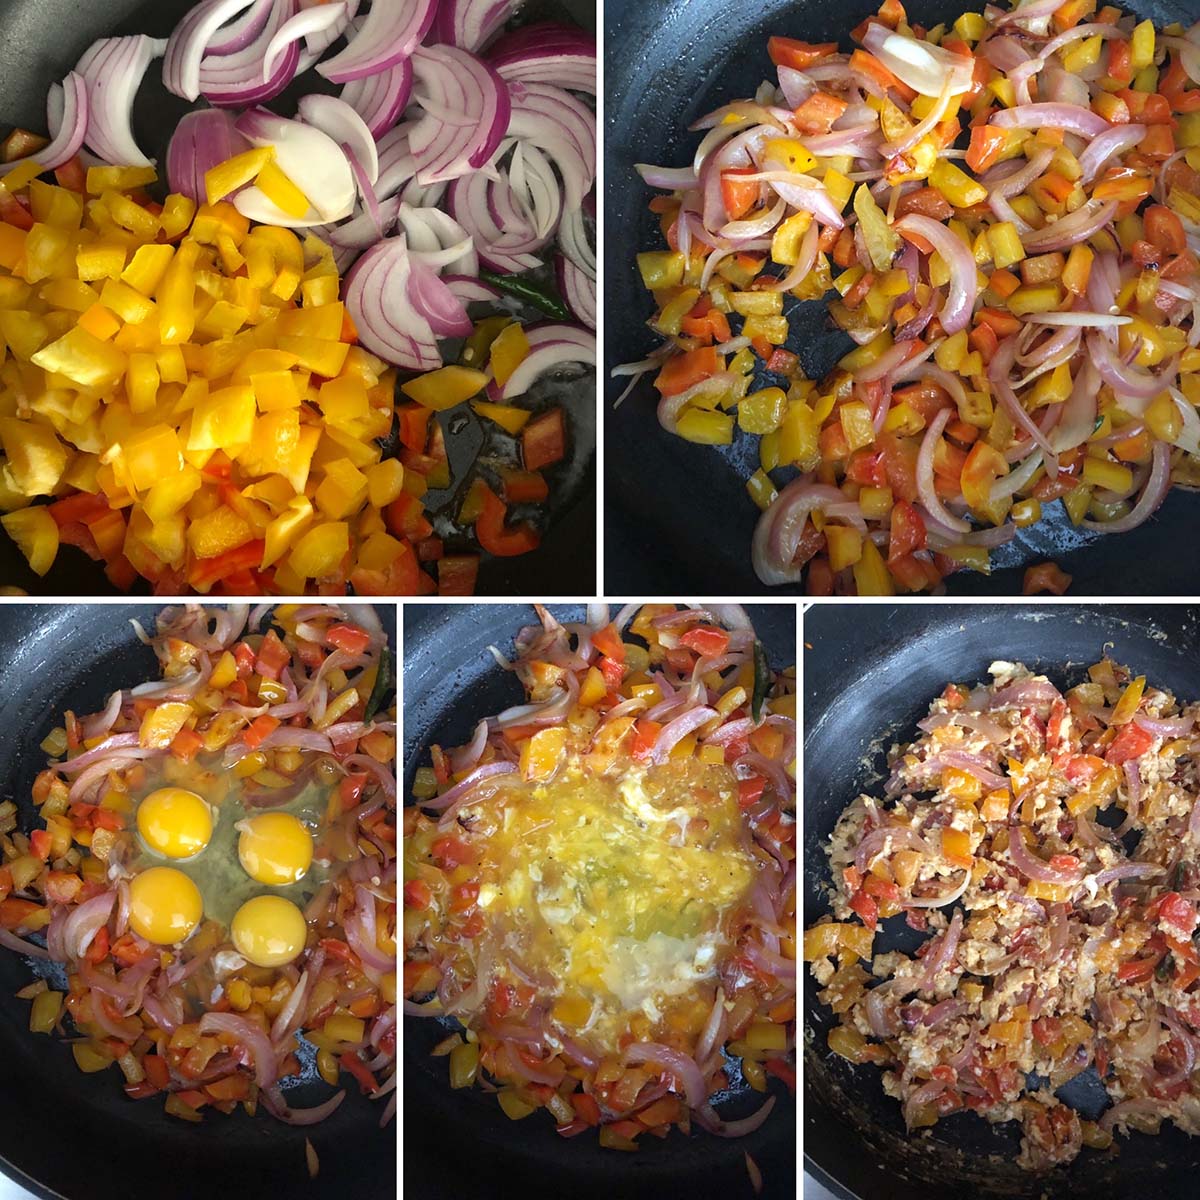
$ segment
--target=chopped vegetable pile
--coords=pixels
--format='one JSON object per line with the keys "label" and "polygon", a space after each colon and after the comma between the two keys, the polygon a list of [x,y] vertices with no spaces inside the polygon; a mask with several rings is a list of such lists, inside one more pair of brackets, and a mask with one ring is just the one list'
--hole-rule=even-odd
{"label": "chopped vegetable pile", "polygon": [[[17,804],[0,802],[0,945],[28,957],[39,978],[18,994],[31,1002],[30,1030],[64,1036],[80,1070],[91,1073],[117,1066],[130,1099],[162,1099],[169,1115],[200,1122],[203,1109],[266,1111],[289,1124],[313,1125],[344,1100],[343,1073],[372,1098],[385,1099],[385,1124],[395,1106],[395,725],[387,639],[374,612],[365,606],[281,605],[257,633],[268,610],[233,604],[227,609],[163,609],[154,638],[134,626],[158,657],[164,678],[113,692],[103,711],[82,718],[69,710],[41,744],[51,761],[32,786],[39,822],[31,832],[19,831]],[[315,1050],[315,1076],[339,1090],[310,1108],[289,1104],[288,1080],[301,1075],[301,1056]]]}
{"label": "chopped vegetable pile", "polygon": [[[582,95],[595,94],[595,42],[579,29],[547,22],[506,29],[518,0],[333,0],[201,0],[163,41],[136,35],[98,40],[47,98],[48,139],[16,129],[3,144],[0,166],[0,500],[4,525],[39,576],[48,573],[64,540],[97,559],[120,591],[144,580],[159,594],[471,594],[482,551],[506,557],[537,548],[551,484],[543,472],[570,456],[566,408],[531,390],[540,378],[595,359],[594,112]],[[158,172],[133,135],[132,107],[143,78],[159,58],[163,88],[196,106],[175,129],[162,171],[171,193],[158,203]],[[262,108],[311,70],[340,89],[300,97],[294,118]],[[482,437],[475,459],[452,480],[444,436],[473,426]],[[542,253],[553,253],[558,292],[548,283]],[[424,497],[453,489],[427,517]],[[436,414],[459,408],[444,430]]]}
{"label": "chopped vegetable pile", "polygon": [[719,1136],[736,1137],[760,1127],[776,1103],[771,1095],[748,1116],[726,1120],[713,1106],[740,1083],[765,1094],[773,1077],[795,1088],[795,674],[770,670],[745,612],[735,606],[677,610],[675,605],[629,605],[610,622],[607,605],[595,605],[584,622],[564,626],[538,605],[541,623],[519,631],[513,664],[530,701],[479,722],[471,742],[454,750],[431,747],[432,766],[418,768],[405,818],[404,998],[407,1016],[450,1019],[433,1053],[448,1056],[451,1087],[484,1086],[513,1121],[546,1108],[564,1138],[596,1129],[603,1147],[636,1152],[641,1135],[698,1126]]}
{"label": "chopped vegetable pile", "polygon": [[[881,1067],[884,1089],[901,1102],[908,1130],[921,1130],[958,1111],[972,1111],[993,1123],[1021,1122],[1020,1166],[1038,1172],[1072,1161],[1084,1147],[1106,1151],[1117,1131],[1157,1132],[1165,1120],[1191,1135],[1200,1134],[1200,1104],[1196,1060],[1200,1036],[1200,961],[1196,915],[1200,894],[1200,779],[1196,756],[1199,712],[1106,658],[1088,669],[1086,681],[1062,694],[1050,681],[1012,663],[993,663],[989,686],[949,685],[932,705],[915,741],[890,751],[891,775],[881,796],[862,795],[842,812],[828,848],[833,878],[832,914],[806,930],[804,955],[837,1022],[828,1035],[828,1049],[852,1063]],[[1112,1103],[1097,1121],[1082,1118],[1060,1090],[1085,1072],[1104,1086]],[[901,916],[910,929],[930,933],[912,956],[875,944]]]}
{"label": "chopped vegetable pile", "polygon": [[[1110,534],[1134,528],[1153,514],[1172,485],[1200,486],[1200,290],[1200,27],[1156,29],[1092,0],[1026,0],[1009,11],[991,7],[929,30],[909,24],[900,0],[890,0],[853,32],[854,51],[773,36],[767,46],[778,75],[752,98],[728,103],[692,125],[705,133],[690,165],[676,169],[639,165],[670,249],[638,255],[642,279],[658,306],[650,327],[665,339],[656,351],[618,374],[655,373],[659,422],[693,443],[729,444],[738,429],[759,438],[760,467],[746,483],[762,512],[751,549],[756,573],[768,585],[804,582],[810,595],[935,591],[954,570],[990,570],[990,554],[1060,500],[1074,525]],[[790,302],[826,297],[830,316],[857,344],[824,382],[806,379],[788,342]],[[1062,592],[1071,580],[1051,563],[1028,572],[1025,590]]]}

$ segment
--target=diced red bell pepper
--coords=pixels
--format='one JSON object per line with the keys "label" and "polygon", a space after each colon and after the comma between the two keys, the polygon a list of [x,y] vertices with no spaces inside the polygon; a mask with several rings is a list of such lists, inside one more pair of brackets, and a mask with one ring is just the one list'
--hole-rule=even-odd
{"label": "diced red bell pepper", "polygon": [[729,220],[738,220],[753,210],[757,204],[762,184],[756,180],[744,178],[757,174],[757,169],[752,167],[745,168],[729,168],[721,173],[721,190],[723,203]]}
{"label": "diced red bell pepper", "polygon": [[431,410],[415,403],[398,405],[396,410],[399,420],[399,438],[403,446],[417,453],[423,453],[428,440],[428,430]]}
{"label": "diced red bell pepper", "polygon": [[619,664],[625,662],[625,647],[617,631],[614,623],[610,623],[592,635],[592,645],[602,654]]}
{"label": "diced red bell pepper", "polygon": [[291,657],[287,648],[272,628],[262,641],[255,659],[255,669],[260,676],[274,680],[278,680],[283,669],[289,664]]}
{"label": "diced red bell pepper", "polygon": [[256,718],[243,733],[242,737],[248,747],[252,750],[257,750],[269,735],[279,728],[281,722],[276,718],[268,714],[263,714]]}
{"label": "diced red bell pepper", "polygon": [[729,634],[723,630],[702,626],[691,629],[680,637],[680,643],[695,651],[702,658],[718,658],[725,653],[729,644]]}
{"label": "diced red bell pepper", "polygon": [[522,460],[526,471],[536,472],[563,460],[566,454],[566,424],[564,410],[560,407],[555,407],[528,422],[522,433]]}
{"label": "diced red bell pepper", "polygon": [[445,596],[462,596],[473,595],[476,587],[479,565],[479,556],[472,554],[465,555],[447,555],[440,559],[437,566],[439,594]]}
{"label": "diced red bell pepper", "polygon": [[482,484],[483,509],[475,523],[476,535],[483,549],[498,557],[509,557],[528,553],[536,549],[540,543],[540,535],[534,527],[526,522],[509,528],[505,523],[508,508],[487,485]]}
{"label": "diced red bell pepper", "polygon": [[775,66],[783,66],[802,71],[837,52],[837,43],[821,43],[815,44],[791,38],[779,36],[771,36],[768,40],[768,53]]}
{"label": "diced red bell pepper", "polygon": [[876,900],[864,891],[860,889],[851,899],[849,903],[850,908],[857,914],[868,929],[873,931],[877,928],[878,916],[878,905]]}
{"label": "diced red bell pepper", "polygon": [[1123,727],[1106,751],[1105,758],[1110,764],[1119,765],[1145,754],[1154,744],[1154,736],[1132,722]]}
{"label": "diced red bell pepper", "polygon": [[397,499],[390,503],[385,511],[385,521],[390,531],[396,536],[416,542],[430,535],[433,531],[433,527],[426,517],[420,500],[408,493],[402,493]]}
{"label": "diced red bell pepper", "polygon": [[655,745],[663,727],[661,723],[645,718],[640,718],[635,724],[633,741],[631,747],[631,757],[636,761],[643,761],[648,758]]}
{"label": "diced red bell pepper", "polygon": [[336,624],[327,629],[325,637],[327,643],[341,650],[346,654],[357,657],[367,649],[370,643],[370,635],[358,626],[347,624]]}

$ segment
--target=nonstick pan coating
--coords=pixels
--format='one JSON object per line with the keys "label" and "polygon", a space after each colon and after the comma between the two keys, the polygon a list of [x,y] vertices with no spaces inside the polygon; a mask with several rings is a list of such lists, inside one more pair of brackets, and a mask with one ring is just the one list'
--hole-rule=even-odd
{"label": "nonstick pan coating", "polygon": [[[0,949],[0,1169],[40,1196],[84,1200],[121,1200],[153,1196],[205,1200],[215,1196],[308,1198],[347,1197],[378,1200],[395,1195],[395,1128],[379,1129],[380,1105],[365,1099],[351,1083],[345,1101],[326,1122],[307,1129],[288,1126],[266,1116],[212,1114],[196,1125],[165,1115],[160,1098],[133,1103],[125,1096],[116,1067],[92,1076],[79,1072],[67,1043],[28,1032],[29,1004],[14,995],[33,978],[25,959]],[[150,630],[160,605],[119,604],[78,606],[0,605],[0,797],[18,802],[20,828],[30,830],[37,815],[30,799],[32,783],[47,759],[39,744],[69,708],[81,715],[99,710],[116,686],[129,687],[159,676],[154,653],[138,641],[129,622],[134,616]],[[318,1084],[297,1093],[297,1104],[317,1104],[331,1093],[327,1085]],[[322,1169],[314,1181],[307,1174],[304,1145],[306,1134],[318,1152]],[[314,1063],[307,1061],[306,1076],[314,1078]]]}
{"label": "nonstick pan coating", "polygon": [[[807,610],[804,620],[804,926],[828,911],[829,870],[824,848],[842,809],[863,790],[878,790],[886,776],[885,753],[892,743],[912,740],[919,720],[947,682],[987,682],[987,667],[997,659],[1020,662],[1065,687],[1081,681],[1088,667],[1106,653],[1186,701],[1200,696],[1200,610],[1179,606],[979,605],[820,605]],[[1014,1125],[992,1127],[972,1114],[958,1114],[937,1124],[927,1137],[906,1138],[898,1102],[884,1095],[877,1067],[854,1067],[827,1051],[826,1036],[833,1022],[805,973],[805,1145],[807,1169],[841,1197],[954,1200],[967,1196],[1128,1197],[1151,1195],[1167,1200],[1194,1195],[1198,1144],[1166,1124],[1162,1136],[1119,1138],[1117,1157],[1086,1150],[1071,1168],[1035,1178],[1015,1168],[1019,1136]],[[1094,1119],[1108,1103],[1095,1076],[1074,1081],[1068,1099]],[[885,922],[887,946],[912,952],[921,937],[906,938],[902,917]]]}
{"label": "nonstick pan coating", "polygon": [[[44,132],[49,85],[62,79],[96,38],[139,32],[164,39],[198,0],[0,0],[0,133],[13,125]],[[532,593],[555,595],[591,594],[595,589],[595,424],[592,376],[585,375],[571,385],[540,383],[539,388],[553,387],[569,409],[575,453],[571,461],[550,468],[549,522],[538,550],[527,555],[499,559],[486,556],[480,567],[478,591],[498,596]],[[42,579],[33,573],[13,540],[0,533],[0,584],[21,587],[32,595],[118,595],[99,565],[74,548],[64,546],[50,572]],[[171,136],[184,114],[195,107],[166,91],[161,82],[160,59],[146,73],[134,107],[134,131],[140,146],[163,167]],[[461,437],[451,433],[464,418],[458,410],[440,415],[457,484],[484,440],[474,417]],[[525,20],[569,20],[590,30],[595,27],[595,5],[589,0],[534,0],[522,9]],[[310,91],[339,91],[311,71],[269,106],[290,116],[296,100]],[[149,594],[149,585],[139,581],[134,590]]]}
{"label": "nonstick pan coating", "polygon": [[[737,6],[709,0],[608,0],[606,7],[606,368],[642,358],[660,340],[645,325],[654,305],[635,268],[636,251],[662,248],[661,232],[646,206],[651,194],[632,167],[638,162],[676,167],[689,162],[700,136],[686,132],[689,123],[723,103],[752,94],[764,78],[775,78],[765,47],[768,35],[781,34],[815,42],[836,41],[849,49],[848,31],[879,8],[875,0],[832,3],[810,0],[773,0]],[[757,439],[741,438],[731,447],[698,446],[667,434],[657,423],[651,377],[646,375],[615,413],[610,406],[629,380],[610,378],[605,370],[606,591],[658,593],[720,591],[729,595],[769,594],[751,569],[750,542],[758,512],[745,493],[745,480],[758,465]],[[1074,577],[1072,595],[1179,594],[1200,591],[1200,558],[1176,553],[1182,532],[1200,516],[1200,497],[1174,491],[1153,520],[1123,536],[1076,531],[1058,503],[1047,508],[1047,519],[1019,533],[1016,542],[993,553],[991,577],[962,570],[946,581],[952,594],[1019,593],[1024,567],[1051,557]],[[822,378],[853,343],[827,320],[824,302],[791,302],[789,349],[798,353],[808,378]],[[1197,0],[1140,0],[1126,7],[1161,26],[1174,21],[1190,24],[1200,16]],[[930,27],[982,4],[955,0],[915,0],[905,5],[911,21]]]}
{"label": "nonstick pan coating", "polygon": [[[771,1084],[777,1107],[759,1130],[743,1139],[723,1140],[699,1132],[688,1138],[675,1131],[663,1142],[647,1137],[637,1153],[623,1154],[600,1149],[594,1135],[561,1139],[542,1112],[515,1123],[505,1118],[494,1098],[475,1088],[452,1092],[448,1085],[446,1058],[431,1058],[428,1050],[448,1032],[439,1020],[404,1019],[405,1183],[422,1200],[501,1200],[521,1195],[603,1198],[607,1200],[660,1200],[664,1197],[753,1198],[742,1153],[749,1152],[763,1171],[766,1197],[778,1200],[795,1196],[795,1103],[784,1087]],[[410,795],[413,775],[433,742],[450,747],[466,741],[478,720],[524,698],[519,682],[497,666],[486,648],[493,643],[509,657],[517,630],[537,620],[529,605],[409,606],[405,608],[403,694],[405,738],[404,795]],[[795,653],[795,609],[791,606],[757,606],[748,610],[775,668],[793,664]],[[561,622],[586,619],[583,606],[548,606]],[[763,1098],[754,1092],[737,1109],[732,1102],[725,1111],[740,1116],[757,1108]]]}

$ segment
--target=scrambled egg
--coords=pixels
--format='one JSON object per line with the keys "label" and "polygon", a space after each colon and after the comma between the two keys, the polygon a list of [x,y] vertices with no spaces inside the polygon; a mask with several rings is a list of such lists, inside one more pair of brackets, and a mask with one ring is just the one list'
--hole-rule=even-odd
{"label": "scrambled egg", "polygon": [[727,767],[684,760],[646,768],[630,764],[605,774],[595,773],[573,759],[549,783],[505,789],[503,811],[486,843],[479,902],[493,927],[508,927],[507,942],[528,970],[553,978],[565,1002],[555,1012],[566,1026],[598,1035],[616,1035],[635,1011],[658,1023],[671,999],[691,993],[698,982],[714,976],[726,941],[723,917],[744,900],[755,879],[755,864],[737,807],[737,782]]}

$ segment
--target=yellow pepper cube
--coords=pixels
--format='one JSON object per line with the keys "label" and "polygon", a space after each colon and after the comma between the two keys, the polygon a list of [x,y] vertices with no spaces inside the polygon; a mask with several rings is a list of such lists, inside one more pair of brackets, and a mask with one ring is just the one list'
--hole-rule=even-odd
{"label": "yellow pepper cube", "polygon": [[250,149],[216,165],[205,172],[204,180],[207,203],[213,206],[233,192],[252,181],[275,155],[274,145],[265,147]]}
{"label": "yellow pepper cube", "polygon": [[31,357],[35,365],[64,376],[83,387],[101,390],[113,387],[125,373],[127,363],[126,356],[119,350],[77,326],[59,339],[44,347]]}
{"label": "yellow pepper cube", "polygon": [[277,332],[282,335],[312,338],[334,341],[340,340],[345,316],[344,304],[338,302],[317,307],[286,310],[280,314],[277,320]]}
{"label": "yellow pepper cube", "polygon": [[361,380],[351,377],[341,377],[322,384],[319,391],[319,403],[326,420],[337,425],[345,426],[362,419],[368,415],[370,405],[367,389]]}
{"label": "yellow pepper cube", "polygon": [[[203,482],[202,474],[194,466],[184,463],[180,457],[178,467],[173,470],[165,470],[154,479],[141,504],[142,509],[154,523],[165,521],[182,510],[199,490]],[[179,451],[177,436],[174,450]]]}
{"label": "yellow pepper cube", "polygon": [[863,537],[857,530],[847,526],[827,525],[825,529],[830,565],[834,572],[838,572],[859,562],[863,552]]}
{"label": "yellow pepper cube", "polygon": [[248,385],[235,385],[211,393],[197,403],[193,415],[191,429],[187,444],[188,450],[207,450],[228,449],[247,445],[251,440],[256,412],[254,390]]}
{"label": "yellow pepper cube", "polygon": [[130,355],[126,379],[126,392],[131,410],[136,413],[151,411],[155,406],[158,394],[160,379],[156,360],[154,355],[144,352],[135,352]]}
{"label": "yellow pepper cube", "polygon": [[135,251],[131,260],[119,277],[122,282],[147,297],[153,296],[164,276],[174,256],[174,248],[168,245],[148,244],[140,247]]}
{"label": "yellow pepper cube", "polygon": [[166,198],[160,217],[163,235],[169,240],[173,240],[185,232],[191,224],[196,210],[195,202],[186,196],[173,193]]}
{"label": "yellow pepper cube", "polygon": [[738,426],[745,432],[762,435],[778,429],[784,418],[788,405],[787,397],[782,389],[775,387],[763,389],[747,396],[737,404]]}
{"label": "yellow pepper cube", "polygon": [[404,468],[398,459],[388,458],[368,468],[365,472],[368,486],[368,498],[372,506],[382,509],[399,497],[403,490]]}
{"label": "yellow pepper cube", "polygon": [[59,440],[53,427],[39,421],[23,420],[13,417],[0,418],[0,441],[15,485],[24,496],[32,496],[52,493],[57,486],[67,465],[70,453]]}
{"label": "yellow pepper cube", "polygon": [[154,167],[114,166],[89,167],[86,178],[86,187],[89,195],[100,196],[109,191],[118,192],[135,190],[156,182],[158,177]]}
{"label": "yellow pepper cube", "polygon": [[726,445],[732,443],[734,422],[731,415],[723,413],[692,408],[683,412],[677,420],[676,429],[679,436],[693,443],[711,445]]}
{"label": "yellow pepper cube", "polygon": [[99,299],[99,295],[91,285],[76,279],[56,279],[46,283],[38,291],[39,298],[53,308],[63,309],[82,314],[94,305]]}
{"label": "yellow pepper cube", "polygon": [[849,401],[840,407],[839,416],[844,436],[851,451],[859,449],[873,443],[875,436],[873,421],[869,408],[861,401]]}
{"label": "yellow pepper cube", "polygon": [[437,411],[445,411],[458,405],[474,396],[486,387],[489,378],[484,372],[461,366],[447,366],[414,378],[401,384],[401,390],[424,407]]}
{"label": "yellow pepper cube", "polygon": [[103,205],[115,223],[145,241],[153,240],[157,235],[161,227],[158,217],[128,197],[116,191],[106,191],[102,197]]}
{"label": "yellow pepper cube", "polygon": [[771,257],[774,261],[782,265],[794,266],[799,260],[800,246],[804,235],[812,223],[812,215],[806,212],[798,212],[787,218],[777,226],[772,236]]}
{"label": "yellow pepper cube", "polygon": [[295,337],[283,335],[278,338],[278,347],[295,355],[298,364],[308,370],[327,379],[335,378],[342,370],[349,348],[349,344],[338,341]]}
{"label": "yellow pepper cube", "polygon": [[187,535],[192,552],[199,558],[215,557],[254,539],[255,532],[252,526],[240,515],[226,505],[220,505],[211,512],[190,522]]}
{"label": "yellow pepper cube", "polygon": [[[35,221],[72,231],[80,230],[83,216],[83,201],[79,194],[64,188],[47,184],[39,179],[34,179],[29,186],[30,212]],[[11,189],[12,173],[4,180]]]}
{"label": "yellow pepper cube", "polygon": [[51,336],[51,329],[42,318],[30,312],[13,310],[0,310],[0,337],[15,357],[23,361],[30,361]]}
{"label": "yellow pepper cube", "polygon": [[493,402],[472,400],[471,407],[479,416],[492,420],[512,436],[516,436],[532,416],[532,412],[514,406],[498,404]]}
{"label": "yellow pepper cube", "polygon": [[127,250],[125,246],[115,242],[94,242],[77,249],[75,257],[77,277],[81,280],[92,282],[104,279],[118,279],[125,268]]}
{"label": "yellow pepper cube", "polygon": [[23,278],[31,284],[47,278],[65,278],[72,274],[72,262],[73,240],[70,231],[37,222],[26,234]]}
{"label": "yellow pepper cube", "polygon": [[289,370],[260,371],[250,376],[250,382],[260,412],[269,412],[299,407],[302,398],[296,380],[296,376]]}
{"label": "yellow pepper cube", "polygon": [[300,576],[306,579],[320,579],[335,575],[341,568],[344,559],[349,552],[349,527],[345,522],[329,521],[314,526],[301,536],[292,549],[288,557],[289,566]]}
{"label": "yellow pepper cube", "polygon": [[158,349],[155,355],[157,365],[162,383],[184,385],[188,382],[189,376],[185,360],[181,348],[177,346],[166,346]]}
{"label": "yellow pepper cube", "polygon": [[298,409],[292,408],[264,414],[256,419],[252,437],[237,454],[238,461],[247,472],[253,475],[262,476],[286,473],[299,444],[300,428]]}
{"label": "yellow pepper cube", "polygon": [[489,352],[489,364],[496,382],[501,386],[507,383],[513,373],[529,354],[530,345],[523,326],[519,323],[513,322],[503,328],[492,343]]}
{"label": "yellow pepper cube", "polygon": [[261,566],[264,570],[276,563],[290,548],[295,541],[310,525],[314,516],[312,505],[307,496],[293,496],[284,511],[274,518],[267,527],[264,537],[264,550]]}
{"label": "yellow pepper cube", "polygon": [[989,227],[986,235],[994,266],[999,269],[1006,268],[1025,259],[1025,251],[1016,226],[1005,220]]}
{"label": "yellow pepper cube", "polygon": [[358,511],[366,501],[368,493],[368,479],[347,457],[330,463],[325,467],[324,478],[315,493],[315,502],[322,512],[330,520],[340,520]]}
{"label": "yellow pepper cube", "polygon": [[141,431],[126,441],[123,446],[126,466],[133,485],[140,491],[149,491],[160,481],[179,474],[184,468],[177,432],[174,428],[165,424],[157,424]]}
{"label": "yellow pepper cube", "polygon": [[758,469],[747,479],[746,488],[751,498],[760,510],[765,511],[779,495],[769,475],[763,469]]}
{"label": "yellow pepper cube", "polygon": [[30,507],[0,517],[0,523],[22,552],[35,574],[43,577],[53,564],[59,547],[59,532],[57,523],[45,507]]}
{"label": "yellow pepper cube", "polygon": [[290,216],[299,219],[305,217],[311,206],[308,197],[282,169],[273,161],[268,161],[257,175],[256,183],[265,196],[284,212]]}

